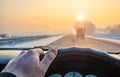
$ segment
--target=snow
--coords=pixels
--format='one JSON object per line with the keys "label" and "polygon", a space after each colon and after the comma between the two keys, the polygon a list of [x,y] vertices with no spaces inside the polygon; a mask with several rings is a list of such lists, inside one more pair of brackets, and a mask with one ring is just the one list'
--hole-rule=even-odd
{"label": "snow", "polygon": [[[45,38],[39,40],[28,42],[26,42],[18,44],[10,45],[11,44],[8,45],[0,46],[0,48],[29,48],[37,46],[45,46],[57,40],[58,39],[62,38],[62,37],[66,35],[59,35],[61,36],[56,36]],[[89,35],[85,37],[87,37],[95,39],[100,40],[111,42],[116,43],[120,45],[120,36],[116,36],[116,37],[111,35],[110,36],[108,35],[101,35],[98,34],[94,35]],[[115,38],[117,37],[117,39]]]}
{"label": "snow", "polygon": [[45,46],[57,40],[58,39],[62,38],[62,37],[66,35],[62,35],[60,36],[55,36],[47,38],[44,38],[36,41],[26,42],[20,44],[12,45],[5,45],[0,47],[3,48],[14,48],[12,47],[17,48],[30,48],[28,47],[32,48],[30,47],[41,46]]}
{"label": "snow", "polygon": [[88,35],[91,36],[98,37],[111,39],[118,40],[119,42],[120,38],[120,35],[116,35],[108,34],[90,34],[92,35]]}
{"label": "snow", "polygon": [[110,38],[106,37],[106,39],[103,35],[103,37],[98,35],[99,36],[89,36],[91,35],[87,36],[87,37],[99,40],[103,41],[101,40],[106,41],[118,44],[120,45],[120,40],[116,39],[118,40]]}

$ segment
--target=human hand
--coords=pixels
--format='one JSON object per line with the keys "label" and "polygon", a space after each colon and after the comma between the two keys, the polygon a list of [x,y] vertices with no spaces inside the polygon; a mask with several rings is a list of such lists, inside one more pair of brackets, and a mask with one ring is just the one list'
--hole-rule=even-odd
{"label": "human hand", "polygon": [[17,76],[18,77],[34,77],[32,76],[37,77],[44,77],[45,73],[46,73],[49,66],[55,58],[58,52],[56,51],[58,50],[52,49],[48,50],[48,51],[45,56],[42,60],[41,62],[39,56],[44,53],[43,52],[41,49],[31,49],[33,50],[23,51],[15,58],[11,60],[10,61],[7,65],[2,72],[8,72],[13,74]]}

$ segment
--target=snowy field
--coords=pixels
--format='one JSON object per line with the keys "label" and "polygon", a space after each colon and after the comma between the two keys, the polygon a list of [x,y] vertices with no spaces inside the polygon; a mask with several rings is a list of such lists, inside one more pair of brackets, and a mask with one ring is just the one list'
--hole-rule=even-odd
{"label": "snowy field", "polygon": [[120,40],[120,35],[116,35],[104,34],[93,34],[88,36],[91,36],[98,37],[111,39],[118,40]]}
{"label": "snowy field", "polygon": [[93,38],[97,39],[102,40],[113,42],[120,44],[120,35],[116,35],[104,34],[94,34],[92,35],[88,35],[87,37]]}
{"label": "snowy field", "polygon": [[41,39],[36,41],[26,42],[19,44],[12,45],[8,45],[0,46],[0,48],[14,48],[12,47],[17,48],[25,48],[39,46],[45,46],[57,40],[58,39],[62,38],[62,37],[66,35],[62,35],[60,36],[55,36],[47,38]]}

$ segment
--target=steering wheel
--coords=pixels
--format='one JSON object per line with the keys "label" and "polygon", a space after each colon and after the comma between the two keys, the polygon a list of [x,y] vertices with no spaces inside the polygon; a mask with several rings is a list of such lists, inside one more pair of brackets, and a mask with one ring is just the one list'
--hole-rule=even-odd
{"label": "steering wheel", "polygon": [[120,77],[120,60],[115,58],[111,56],[105,52],[95,50],[88,48],[84,48],[70,47],[72,48],[68,48],[58,49],[58,54],[57,56],[48,69],[47,73],[46,73],[45,77]]}

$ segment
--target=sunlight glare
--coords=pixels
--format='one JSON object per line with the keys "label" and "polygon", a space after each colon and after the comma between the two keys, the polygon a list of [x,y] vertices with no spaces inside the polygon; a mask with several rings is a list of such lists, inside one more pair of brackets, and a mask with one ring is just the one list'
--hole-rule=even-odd
{"label": "sunlight glare", "polygon": [[78,16],[78,20],[83,21],[84,20],[84,16],[85,15],[81,14],[79,15]]}

